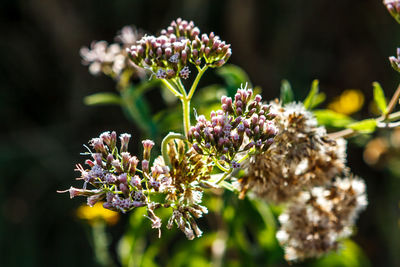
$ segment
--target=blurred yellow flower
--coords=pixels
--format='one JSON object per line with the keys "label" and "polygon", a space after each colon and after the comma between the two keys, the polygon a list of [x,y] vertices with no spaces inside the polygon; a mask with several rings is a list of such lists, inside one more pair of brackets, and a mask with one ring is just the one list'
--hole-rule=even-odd
{"label": "blurred yellow flower", "polygon": [[86,204],[82,205],[77,209],[76,214],[78,218],[86,220],[91,224],[93,224],[97,222],[102,220],[106,222],[106,223],[110,225],[114,224],[118,221],[119,217],[119,213],[103,208],[103,207],[102,203],[97,202],[93,207],[91,207],[87,205]]}
{"label": "blurred yellow flower", "polygon": [[363,105],[364,101],[364,97],[363,93],[359,90],[353,89],[348,89],[343,92],[340,96],[335,98],[329,105],[328,103],[328,109],[330,109],[338,113],[344,114],[346,115],[350,115],[360,110]]}

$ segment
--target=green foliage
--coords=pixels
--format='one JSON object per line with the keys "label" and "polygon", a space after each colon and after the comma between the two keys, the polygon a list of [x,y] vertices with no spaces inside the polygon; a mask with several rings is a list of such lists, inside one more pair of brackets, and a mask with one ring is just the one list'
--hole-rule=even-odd
{"label": "green foliage", "polygon": [[371,266],[369,261],[364,254],[362,250],[356,243],[349,239],[343,240],[342,246],[337,252],[333,252],[320,259],[316,260],[316,262],[311,266],[316,267],[366,267]]}
{"label": "green foliage", "polygon": [[285,80],[282,80],[281,84],[280,95],[280,99],[282,102],[282,104],[286,104],[294,101],[294,95],[290,84],[289,81]]}
{"label": "green foliage", "polygon": [[348,125],[354,122],[355,121],[351,118],[343,114],[338,113],[331,110],[325,109],[321,110],[317,110],[313,111],[313,113],[316,117],[319,125],[323,125],[327,127],[340,128],[346,127]]}
{"label": "green foliage", "polygon": [[374,132],[377,126],[377,121],[374,119],[367,119],[365,120],[364,120],[352,123],[346,126],[347,128],[352,129],[361,133],[362,133],[366,134]]}
{"label": "green foliage", "polygon": [[325,100],[326,96],[324,93],[319,93],[319,82],[318,80],[314,80],[312,83],[309,93],[304,101],[304,107],[310,110],[316,107],[320,104]]}
{"label": "green foliage", "polygon": [[220,68],[216,71],[217,74],[224,79],[226,85],[227,95],[231,97],[233,97],[236,92],[237,88],[240,88],[243,83],[248,82],[248,85],[251,89],[252,85],[249,78],[249,77],[245,71],[241,68],[238,66],[232,64],[228,64]]}
{"label": "green foliage", "polygon": [[373,84],[374,94],[374,100],[377,106],[382,113],[382,114],[386,114],[387,112],[387,105],[385,97],[384,92],[381,86],[378,82],[374,82]]}
{"label": "green foliage", "polygon": [[148,136],[155,139],[157,135],[158,130],[157,126],[152,119],[151,111],[150,106],[147,99],[144,97],[144,93],[151,89],[154,83],[144,83],[137,86],[132,85],[129,87],[121,91],[121,96],[123,100],[122,104],[125,112],[129,115],[127,116],[132,119],[137,126]]}
{"label": "green foliage", "polygon": [[123,101],[120,96],[116,95],[117,94],[104,92],[102,93],[96,93],[85,97],[84,99],[84,103],[91,106],[94,105],[121,105]]}

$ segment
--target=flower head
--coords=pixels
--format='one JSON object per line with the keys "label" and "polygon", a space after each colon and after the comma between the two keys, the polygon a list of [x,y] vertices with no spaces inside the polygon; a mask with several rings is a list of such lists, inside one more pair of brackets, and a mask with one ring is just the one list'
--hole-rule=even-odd
{"label": "flower head", "polygon": [[353,177],[348,178],[337,178],[336,181],[327,187],[316,187],[307,192],[301,192],[295,200],[291,202],[286,211],[280,215],[279,220],[281,224],[281,228],[276,235],[278,240],[285,249],[285,258],[289,261],[301,260],[305,258],[321,256],[327,252],[338,248],[339,240],[348,236],[352,233],[351,228],[359,212],[366,207],[367,203],[365,192],[365,184],[361,179]]}
{"label": "flower head", "polygon": [[291,103],[282,108],[280,104],[272,103],[271,111],[276,114],[276,124],[278,129],[278,133],[273,142],[265,152],[253,156],[247,166],[247,175],[241,180],[242,192],[241,197],[243,197],[247,190],[253,188],[255,192],[258,196],[274,202],[285,202],[296,196],[300,192],[306,188],[310,188],[320,185],[324,185],[337,175],[343,171],[345,167],[345,142],[343,139],[335,140],[329,139],[324,128],[317,126],[316,118],[300,104]]}
{"label": "flower head", "polygon": [[[177,226],[186,233],[189,239],[193,237],[188,234],[191,230],[194,237],[202,234],[193,218],[200,218],[203,213],[207,213],[207,208],[200,205],[202,198],[202,183],[210,178],[212,167],[210,160],[197,153],[192,149],[187,151],[185,143],[179,140],[168,144],[167,155],[171,165],[167,166],[162,157],[157,157],[151,165],[150,152],[155,143],[150,140],[143,140],[143,158],[141,162],[141,170],[139,170],[139,159],[127,151],[131,135],[125,133],[119,136],[121,144],[119,150],[117,144],[117,136],[115,132],[104,132],[97,138],[90,139],[89,143],[94,151],[90,153],[91,159],[86,161],[90,168],[84,169],[79,163],[76,170],[82,175],[77,179],[85,181],[82,189],[73,187],[60,193],[69,192],[71,198],[78,196],[87,197],[87,206],[98,208],[98,202],[103,202],[103,208],[124,213],[140,207],[145,207],[153,228],[160,229],[162,223],[160,218],[156,216],[155,210],[164,207],[171,207],[182,215],[181,219],[185,222],[185,226]],[[165,199],[159,198],[155,201],[151,199],[151,194],[161,194]],[[82,209],[81,213],[86,211],[88,209]]]}
{"label": "flower head", "polygon": [[234,102],[231,98],[224,96],[221,99],[221,110],[211,112],[211,119],[207,121],[203,115],[197,117],[197,124],[190,129],[189,136],[189,140],[193,143],[193,148],[200,153],[213,156],[229,163],[234,160],[237,153],[248,151],[253,148],[257,152],[266,151],[272,143],[274,137],[277,133],[277,129],[273,121],[274,115],[270,113],[270,106],[261,103],[261,96],[258,95],[253,98],[251,89],[242,88],[237,91]]}
{"label": "flower head", "polygon": [[133,45],[126,49],[129,54],[132,61],[137,65],[143,68],[151,70],[157,79],[170,79],[178,77],[188,79],[190,72],[188,64],[191,63],[197,66],[204,64],[210,67],[219,67],[226,63],[231,55],[230,45],[220,40],[220,38],[212,33],[208,35],[204,34],[200,37],[200,30],[196,27],[192,21],[189,22],[180,18],[175,21],[166,29],[161,31],[161,36],[144,36]]}
{"label": "flower head", "polygon": [[82,58],[82,63],[89,66],[89,72],[94,75],[98,75],[102,73],[117,79],[126,71],[133,74],[141,75],[140,71],[129,61],[126,49],[128,47],[135,43],[137,39],[141,37],[141,34],[134,28],[130,26],[124,26],[121,30],[115,39],[116,39],[116,43],[109,44],[105,41],[92,42],[90,47],[82,47],[80,50],[80,54]]}

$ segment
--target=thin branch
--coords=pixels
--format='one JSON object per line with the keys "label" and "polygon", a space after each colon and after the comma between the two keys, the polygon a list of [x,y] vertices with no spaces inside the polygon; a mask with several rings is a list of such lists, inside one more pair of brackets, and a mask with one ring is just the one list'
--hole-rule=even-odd
{"label": "thin branch", "polygon": [[399,84],[396,90],[389,103],[385,117],[385,119],[388,119],[389,114],[393,111],[400,97],[400,84]]}

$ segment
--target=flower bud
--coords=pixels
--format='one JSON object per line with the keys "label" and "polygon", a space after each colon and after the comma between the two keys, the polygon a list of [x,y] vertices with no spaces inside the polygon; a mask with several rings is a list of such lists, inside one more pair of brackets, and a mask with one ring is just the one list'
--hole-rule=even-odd
{"label": "flower bud", "polygon": [[134,175],[136,171],[136,168],[139,162],[139,161],[136,156],[134,156],[129,159],[129,174]]}
{"label": "flower bud", "polygon": [[154,145],[154,142],[151,140],[143,140],[142,143],[144,148],[143,157],[144,159],[149,160],[150,160],[150,156],[151,150]]}
{"label": "flower bud", "polygon": [[122,173],[122,174],[118,176],[118,181],[121,183],[126,184],[127,182],[127,175],[126,173]]}
{"label": "flower bud", "polygon": [[202,149],[195,143],[196,144],[193,144],[192,148],[193,146],[193,148],[197,153],[202,155],[203,153]]}
{"label": "flower bud", "polygon": [[109,169],[111,168],[112,164],[112,162],[114,159],[112,154],[108,154],[106,160],[106,168]]}
{"label": "flower bud", "polygon": [[145,173],[149,173],[149,161],[147,160],[142,160],[142,171]]}
{"label": "flower bud", "polygon": [[123,183],[122,182],[119,186],[119,188],[122,192],[125,197],[128,197],[129,195],[129,189],[127,185]]}
{"label": "flower bud", "polygon": [[133,187],[140,188],[141,188],[141,180],[138,175],[136,175],[132,177],[130,183]]}
{"label": "flower bud", "polygon": [[95,161],[97,165],[101,167],[102,165],[102,154],[100,153],[92,153],[92,156]]}
{"label": "flower bud", "polygon": [[120,135],[121,147],[120,152],[126,152],[128,149],[129,139],[130,141],[131,135],[126,133],[125,133]]}

